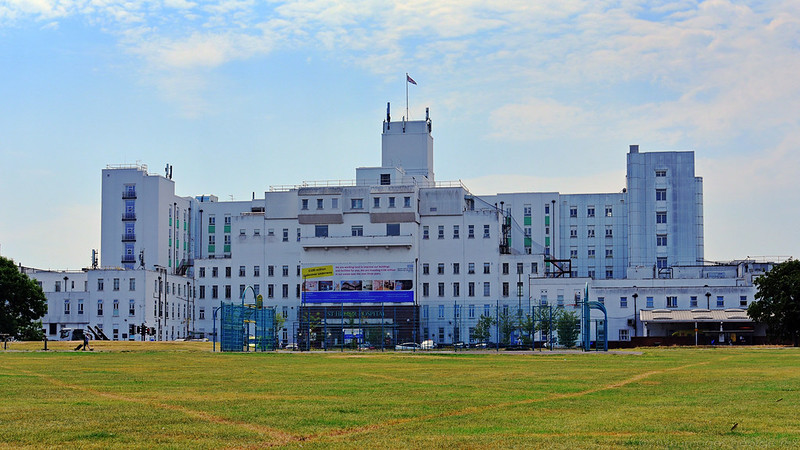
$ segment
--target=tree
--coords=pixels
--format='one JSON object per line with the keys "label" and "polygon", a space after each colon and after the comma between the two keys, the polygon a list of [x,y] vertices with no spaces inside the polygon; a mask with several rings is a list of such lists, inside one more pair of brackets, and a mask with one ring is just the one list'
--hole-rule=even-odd
{"label": "tree", "polygon": [[559,343],[568,348],[574,347],[580,331],[579,319],[576,313],[573,311],[568,312],[561,309],[558,313],[555,323]]}
{"label": "tree", "polygon": [[558,312],[553,314],[550,306],[538,306],[540,307],[535,307],[534,314],[535,331],[540,331],[542,334],[542,339],[546,341],[548,340],[552,329],[552,319],[557,318]]}
{"label": "tree", "polygon": [[773,267],[770,271],[757,278],[754,283],[757,288],[756,301],[752,302],[748,308],[748,314],[754,321],[766,324],[768,328],[768,334],[773,338],[791,340],[794,346],[800,346],[800,260],[794,260],[790,259]]}
{"label": "tree", "polygon": [[510,338],[513,332],[517,329],[517,325],[512,317],[509,313],[507,309],[504,308],[503,312],[499,314],[499,329],[501,337],[501,343],[505,345],[510,344]]}
{"label": "tree", "polygon": [[36,282],[20,271],[12,260],[0,256],[0,333],[11,335],[18,339],[25,340],[39,340],[43,338],[42,324],[40,319],[47,313],[47,300],[41,288]]}
{"label": "tree", "polygon": [[473,336],[475,340],[481,343],[487,343],[491,336],[491,327],[495,324],[495,319],[489,316],[485,315],[481,315],[475,327],[474,326]]}

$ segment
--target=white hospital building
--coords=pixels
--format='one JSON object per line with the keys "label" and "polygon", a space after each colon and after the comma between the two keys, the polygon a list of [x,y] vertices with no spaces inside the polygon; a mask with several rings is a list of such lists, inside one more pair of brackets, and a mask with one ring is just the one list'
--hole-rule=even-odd
{"label": "white hospital building", "polygon": [[381,166],[357,168],[352,182],[304,182],[295,186],[273,187],[247,201],[220,201],[215,195],[179,196],[168,167],[164,175],[151,173],[145,165],[109,166],[102,171],[102,216],[100,260],[97,267],[68,273],[25,270],[44,285],[50,309],[43,321],[51,339],[63,327],[99,326],[112,339],[141,339],[130,334],[132,324],[156,328],[154,338],[167,340],[214,334],[213,311],[223,302],[254,301],[248,286],[287,319],[277,338],[284,344],[300,342],[309,317],[318,317],[326,331],[315,338],[322,346],[338,346],[349,332],[375,345],[431,339],[440,344],[475,342],[472,333],[479,316],[532,311],[533,306],[575,308],[575,299],[588,282],[590,300],[601,301],[607,309],[608,340],[622,346],[633,340],[679,337],[698,328],[699,342],[747,340],[764,332],[746,316],[746,307],[754,298],[753,277],[769,269],[770,263],[748,260],[713,265],[704,261],[703,182],[695,173],[693,151],[642,152],[632,144],[627,153],[626,189],[616,193],[562,194],[555,192],[523,192],[476,195],[461,183],[435,180],[432,120],[390,122],[388,116],[382,125]]}

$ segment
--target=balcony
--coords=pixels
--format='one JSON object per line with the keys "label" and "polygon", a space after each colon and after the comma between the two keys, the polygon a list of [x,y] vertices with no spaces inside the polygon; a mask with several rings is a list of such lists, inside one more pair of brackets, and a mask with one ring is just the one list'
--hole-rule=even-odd
{"label": "balcony", "polygon": [[135,255],[123,255],[121,259],[121,263],[126,264],[132,264],[136,262]]}
{"label": "balcony", "polygon": [[137,199],[137,195],[135,191],[129,191],[123,191],[122,194],[122,199]]}
{"label": "balcony", "polygon": [[122,220],[125,221],[135,221],[136,219],[136,214],[132,212],[127,212],[122,214]]}
{"label": "balcony", "polygon": [[136,240],[135,234],[131,233],[132,234],[122,234],[122,239],[121,237],[122,242],[135,242]]}

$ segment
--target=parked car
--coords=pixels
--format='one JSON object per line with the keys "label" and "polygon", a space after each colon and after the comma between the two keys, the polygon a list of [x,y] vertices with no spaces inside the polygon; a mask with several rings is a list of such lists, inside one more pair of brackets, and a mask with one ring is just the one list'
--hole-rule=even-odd
{"label": "parked car", "polygon": [[289,343],[284,346],[284,349],[291,350],[298,350],[299,348],[297,343]]}
{"label": "parked car", "polygon": [[420,350],[421,346],[417,343],[409,342],[410,343],[405,343],[399,344],[395,346],[395,350]]}
{"label": "parked car", "polygon": [[436,343],[432,340],[424,340],[421,344],[421,349],[426,350],[428,350],[436,348]]}

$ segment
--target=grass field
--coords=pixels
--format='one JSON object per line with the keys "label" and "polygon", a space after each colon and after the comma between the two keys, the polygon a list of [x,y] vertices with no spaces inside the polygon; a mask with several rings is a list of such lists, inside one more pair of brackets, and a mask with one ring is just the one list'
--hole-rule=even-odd
{"label": "grass field", "polygon": [[94,352],[68,352],[69,344],[50,342],[51,352],[41,352],[42,343],[14,343],[0,353],[0,447],[134,448],[164,446],[177,448],[295,446],[312,447],[407,448],[584,447],[800,448],[800,349],[743,347],[687,349],[643,349],[625,354],[521,354],[484,352],[450,353],[304,353],[212,354],[207,343],[93,343]]}

